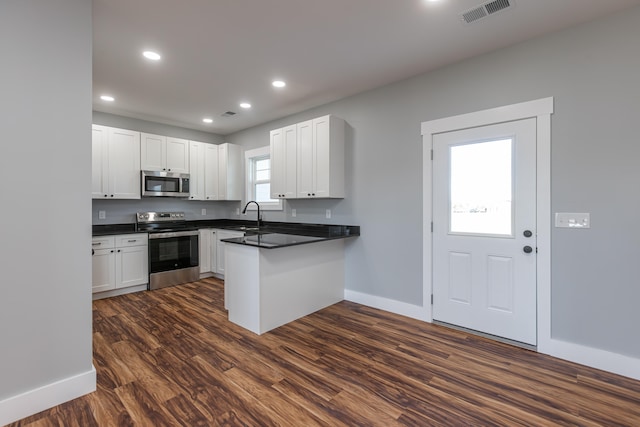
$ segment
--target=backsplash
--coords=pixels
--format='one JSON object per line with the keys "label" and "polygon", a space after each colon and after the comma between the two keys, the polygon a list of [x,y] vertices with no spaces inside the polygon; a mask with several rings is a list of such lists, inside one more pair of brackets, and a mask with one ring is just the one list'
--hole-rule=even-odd
{"label": "backsplash", "polygon": [[[179,199],[157,197],[155,198],[144,198],[137,200],[106,200],[94,199],[92,203],[92,224],[97,225],[135,223],[135,212],[154,211],[178,211],[185,212],[186,220],[218,219],[239,219],[244,216],[235,214],[238,208],[242,208],[241,202],[235,201],[191,201]],[[104,219],[99,218],[100,211],[104,211],[105,215]],[[205,215],[201,214],[203,209],[207,210]]]}

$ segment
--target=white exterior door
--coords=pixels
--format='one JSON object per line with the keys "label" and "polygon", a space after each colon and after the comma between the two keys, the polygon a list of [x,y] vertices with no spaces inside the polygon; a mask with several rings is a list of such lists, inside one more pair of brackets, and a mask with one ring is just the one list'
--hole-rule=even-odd
{"label": "white exterior door", "polygon": [[439,321],[536,346],[536,155],[536,119],[532,118],[436,134],[433,139],[433,319]]}

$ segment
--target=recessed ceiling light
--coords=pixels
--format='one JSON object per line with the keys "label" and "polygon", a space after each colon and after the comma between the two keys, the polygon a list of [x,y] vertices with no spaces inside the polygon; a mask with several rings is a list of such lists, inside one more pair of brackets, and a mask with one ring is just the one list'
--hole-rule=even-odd
{"label": "recessed ceiling light", "polygon": [[209,118],[204,118],[201,120],[205,123],[209,124],[213,122],[213,119]]}
{"label": "recessed ceiling light", "polygon": [[144,51],[143,54],[144,57],[151,60],[157,61],[161,59],[161,55],[158,54],[158,53],[151,51]]}
{"label": "recessed ceiling light", "polygon": [[247,109],[251,108],[251,104],[246,102],[242,102],[244,103],[240,103],[239,106],[242,108]]}
{"label": "recessed ceiling light", "polygon": [[116,99],[112,96],[107,95],[103,95],[99,97],[101,100],[109,102],[112,102]]}
{"label": "recessed ceiling light", "polygon": [[281,88],[286,86],[286,83],[284,81],[278,80],[276,80],[272,82],[272,84],[274,87]]}

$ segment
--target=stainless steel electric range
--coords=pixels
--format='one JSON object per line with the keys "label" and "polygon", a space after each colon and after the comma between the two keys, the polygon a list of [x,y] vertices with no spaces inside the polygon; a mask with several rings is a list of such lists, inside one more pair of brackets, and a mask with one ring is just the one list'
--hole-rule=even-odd
{"label": "stainless steel electric range", "polygon": [[199,246],[198,237],[199,233],[196,228],[188,226],[183,212],[137,212],[136,217],[136,227],[137,231],[149,233],[149,289],[153,290],[173,285],[195,281],[199,279]]}

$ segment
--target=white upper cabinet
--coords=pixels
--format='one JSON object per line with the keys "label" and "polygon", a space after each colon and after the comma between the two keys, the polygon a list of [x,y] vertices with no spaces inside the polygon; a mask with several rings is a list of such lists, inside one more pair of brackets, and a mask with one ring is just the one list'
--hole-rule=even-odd
{"label": "white upper cabinet", "polygon": [[226,143],[219,145],[190,141],[190,160],[191,172],[189,200],[241,200],[244,186],[244,180],[242,168],[242,150],[240,146]]}
{"label": "white upper cabinet", "polygon": [[270,138],[272,168],[271,183],[272,198],[344,198],[344,177],[345,121],[332,115],[328,115],[283,128],[271,131]]}
{"label": "white upper cabinet", "polygon": [[315,163],[313,133],[312,132],[314,121],[310,120],[297,124],[297,198],[315,197]]}
{"label": "white upper cabinet", "polygon": [[92,125],[92,197],[104,199],[140,199],[140,133],[133,131],[97,125]]}
{"label": "white upper cabinet", "polygon": [[219,200],[218,194],[218,187],[219,183],[218,174],[218,145],[210,144],[205,144],[204,155],[204,200]]}
{"label": "white upper cabinet", "polygon": [[205,160],[204,152],[206,144],[194,141],[190,141],[189,158],[190,156],[190,195],[189,200],[204,200],[205,170],[204,160]]}
{"label": "white upper cabinet", "polygon": [[151,134],[141,133],[141,165],[143,170],[174,172],[177,173],[189,173],[189,141],[183,139]]}
{"label": "white upper cabinet", "polygon": [[297,125],[292,125],[287,127],[271,131],[270,136],[271,182],[271,199],[286,198],[296,198],[297,192]]}
{"label": "white upper cabinet", "polygon": [[190,173],[189,156],[189,141],[182,139],[170,137],[167,137],[166,150],[166,163],[167,171],[179,173]]}
{"label": "white upper cabinet", "polygon": [[219,145],[218,158],[218,174],[219,180],[218,184],[219,188],[218,193],[219,200],[242,200],[244,187],[243,163],[243,151],[240,146],[227,143]]}
{"label": "white upper cabinet", "polygon": [[344,120],[329,115],[312,120],[313,160],[314,185],[311,197],[332,198],[344,198],[344,182],[345,168],[344,164],[345,138],[345,124]]}

